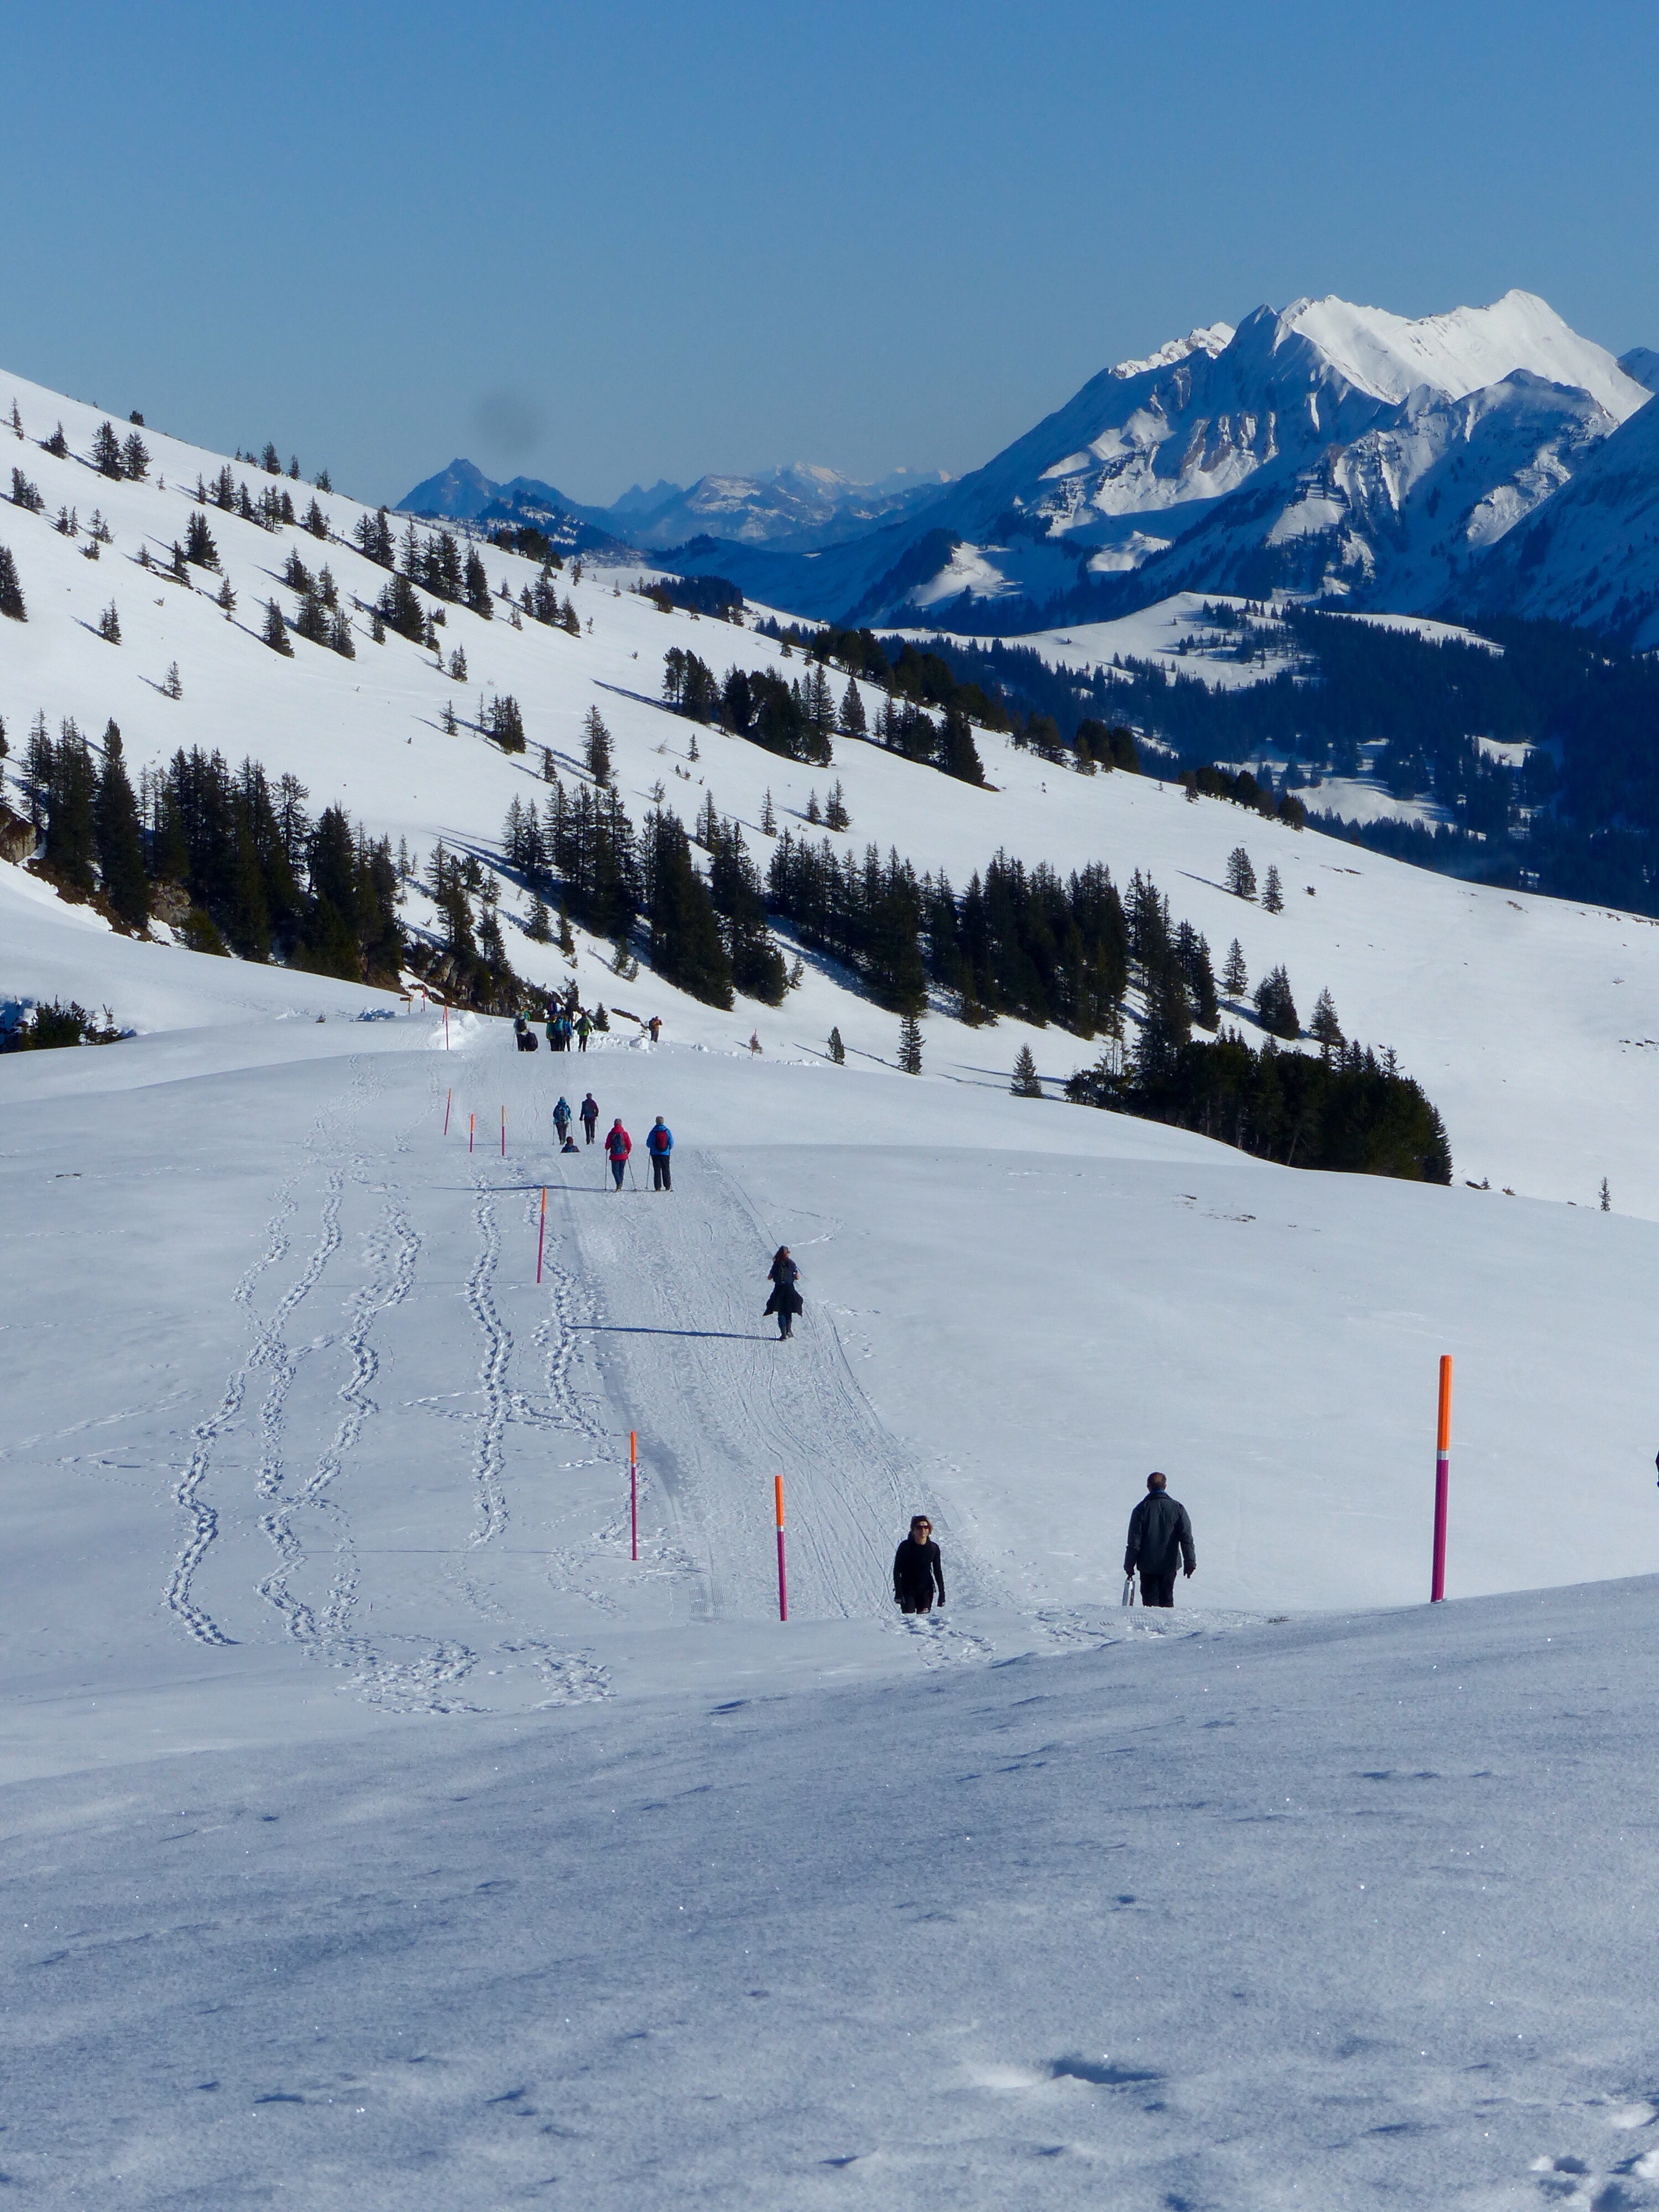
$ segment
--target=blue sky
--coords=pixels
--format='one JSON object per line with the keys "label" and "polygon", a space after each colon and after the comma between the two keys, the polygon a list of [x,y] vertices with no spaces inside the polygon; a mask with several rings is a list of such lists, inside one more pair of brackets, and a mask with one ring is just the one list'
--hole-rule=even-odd
{"label": "blue sky", "polygon": [[0,365],[220,447],[274,440],[361,496],[394,498],[457,453],[605,501],[634,481],[812,459],[864,477],[902,465],[972,468],[1110,362],[1206,321],[1325,290],[1418,314],[1526,286],[1613,349],[1659,341],[1651,110],[1659,80],[1659,11],[1632,7],[1182,5],[306,5],[256,9],[173,0],[156,6],[0,7],[6,86],[0,140]]}

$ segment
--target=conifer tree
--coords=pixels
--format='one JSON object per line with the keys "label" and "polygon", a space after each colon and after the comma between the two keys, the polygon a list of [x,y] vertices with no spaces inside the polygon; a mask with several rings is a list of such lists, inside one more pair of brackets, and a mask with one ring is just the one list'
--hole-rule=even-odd
{"label": "conifer tree", "polygon": [[1310,1033],[1322,1046],[1323,1055],[1328,1058],[1333,1049],[1340,1050],[1346,1042],[1329,988],[1321,990],[1310,1025]]}
{"label": "conifer tree", "polygon": [[955,700],[947,704],[940,746],[940,765],[946,774],[973,785],[982,787],[986,778],[966,713]]}
{"label": "conifer tree", "polygon": [[760,816],[760,825],[763,834],[769,837],[776,836],[777,826],[775,806],[772,794],[769,787],[764,793]]}
{"label": "conifer tree", "polygon": [[118,612],[112,599],[99,618],[98,628],[99,635],[107,641],[118,646],[122,641]]}
{"label": "conifer tree", "polygon": [[236,596],[227,574],[223,579],[216,603],[223,611],[228,621],[233,617],[237,602]]}
{"label": "conifer tree", "polygon": [[828,1040],[829,1054],[832,1062],[837,1066],[843,1065],[845,1060],[845,1049],[838,1026],[833,1026]]}
{"label": "conifer tree", "polygon": [[267,604],[262,641],[274,651],[285,657],[292,657],[293,648],[288,636],[286,622],[281,609],[274,599],[270,599]]}
{"label": "conifer tree", "polygon": [[0,544],[0,615],[21,623],[27,619],[26,605],[14,557],[9,547]]}
{"label": "conifer tree", "polygon": [[14,467],[11,472],[11,496],[13,503],[27,511],[38,514],[43,510],[44,500],[37,487],[25,477],[20,469]]}
{"label": "conifer tree", "polygon": [[1017,1097],[1041,1098],[1044,1095],[1033,1054],[1029,1044],[1022,1044],[1017,1055],[1011,1086],[1012,1094]]}
{"label": "conifer tree", "polygon": [[92,463],[100,473],[118,481],[124,476],[124,466],[120,441],[112,422],[106,419],[99,427],[94,436],[91,453]]}
{"label": "conifer tree", "polygon": [[[89,895],[94,888],[96,779],[88,746],[71,718],[64,723],[59,741],[54,746],[46,739],[41,748],[46,767],[45,861],[64,884]],[[31,766],[38,756],[32,744]]]}
{"label": "conifer tree", "polygon": [[188,517],[185,544],[185,557],[191,563],[216,572],[220,566],[218,551],[204,512],[198,508],[193,510]]}
{"label": "conifer tree", "polygon": [[1236,847],[1229,856],[1226,866],[1226,882],[1228,890],[1236,896],[1247,900],[1254,900],[1256,891],[1256,878],[1247,849],[1240,845]]}
{"label": "conifer tree", "polygon": [[1254,999],[1261,1024],[1271,1034],[1291,1041],[1300,1035],[1299,1018],[1285,969],[1282,964],[1273,969],[1258,985]]}
{"label": "conifer tree", "polygon": [[823,819],[815,787],[810,793],[805,818],[809,823],[814,826],[822,826]]}
{"label": "conifer tree", "polygon": [[612,762],[611,734],[597,707],[590,707],[583,722],[586,767],[594,784],[602,790],[610,787],[612,777]]}
{"label": "conifer tree", "polygon": [[538,893],[532,893],[526,927],[526,934],[533,943],[544,944],[551,941],[552,933],[548,908]]}
{"label": "conifer tree", "polygon": [[1262,892],[1262,905],[1268,913],[1277,914],[1282,912],[1284,904],[1281,880],[1276,865],[1270,865],[1267,870]]}
{"label": "conifer tree", "polygon": [[1248,969],[1239,940],[1236,937],[1231,944],[1222,976],[1222,984],[1229,997],[1234,1000],[1242,999],[1248,988]]}
{"label": "conifer tree", "polygon": [[465,567],[464,592],[465,602],[471,610],[487,620],[493,618],[493,607],[484,563],[476,547],[471,547],[468,552]]}
{"label": "conifer tree", "polygon": [[652,965],[661,975],[705,1002],[728,1010],[733,1003],[732,968],[709,892],[693,866],[689,839],[678,817],[658,809],[650,816],[647,828],[647,915],[649,925]]}
{"label": "conifer tree", "polygon": [[328,535],[328,524],[326,517],[314,496],[310,502],[302,526],[315,539],[325,540]]}
{"label": "conifer tree", "polygon": [[23,425],[16,400],[14,396],[9,420],[10,426],[16,438],[21,441],[24,435]]}
{"label": "conifer tree", "polygon": [[465,683],[468,679],[467,664],[464,649],[459,644],[452,653],[448,668],[450,679],[458,683]]}
{"label": "conifer tree", "polygon": [[325,468],[320,471],[315,481],[317,489],[325,493],[332,493],[332,488],[330,472]]}
{"label": "conifer tree", "polygon": [[1607,1213],[1611,1209],[1609,1184],[1605,1176],[1601,1180],[1600,1189],[1600,1210]]}
{"label": "conifer tree", "polygon": [[104,736],[104,760],[95,799],[94,829],[97,854],[105,894],[117,915],[132,929],[143,930],[149,920],[150,896],[137,803],[126,773],[118,726],[111,719]]}
{"label": "conifer tree", "polygon": [[505,752],[521,754],[527,749],[521,711],[514,695],[502,695],[492,701],[489,715],[489,733]]}
{"label": "conifer tree", "polygon": [[849,677],[840,709],[839,726],[842,734],[860,739],[867,735],[867,720],[858,683]]}
{"label": "conifer tree", "polygon": [[260,464],[266,473],[274,477],[281,474],[280,458],[273,442],[267,441]]}
{"label": "conifer tree", "polygon": [[176,701],[182,697],[182,682],[177,660],[171,663],[161,687],[162,690],[168,698]]}
{"label": "conifer tree", "polygon": [[60,421],[50,438],[44,442],[43,448],[55,458],[64,459],[68,457],[68,442]]}
{"label": "conifer tree", "polygon": [[851,827],[850,815],[847,807],[842,782],[838,778],[827,798],[824,817],[825,824],[831,831],[844,832]]}
{"label": "conifer tree", "polygon": [[125,441],[121,449],[121,472],[128,480],[143,481],[148,477],[150,458],[149,449],[137,430],[132,430]]}
{"label": "conifer tree", "polygon": [[910,1075],[921,1075],[923,1065],[922,1036],[919,1018],[913,1012],[907,1012],[902,1019],[897,1058],[900,1070]]}

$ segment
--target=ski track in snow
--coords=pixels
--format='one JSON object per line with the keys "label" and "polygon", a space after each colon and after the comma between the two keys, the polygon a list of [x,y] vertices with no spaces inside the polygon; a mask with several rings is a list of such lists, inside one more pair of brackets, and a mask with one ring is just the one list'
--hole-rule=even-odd
{"label": "ski track in snow", "polygon": [[[287,1320],[316,1285],[339,1243],[339,1208],[343,1176],[337,1168],[326,1180],[319,1237],[305,1267],[264,1324],[256,1326],[253,1341],[228,1377],[217,1408],[191,1431],[194,1449],[173,1493],[173,1502],[187,1516],[191,1528],[163,1591],[166,1603],[195,1641],[221,1646],[235,1641],[196,1602],[192,1592],[195,1576],[218,1533],[218,1512],[204,1494],[218,1441],[238,1420],[251,1376],[261,1365],[272,1369],[272,1382],[261,1413],[262,1455],[259,1484],[262,1490],[280,1481],[280,1457],[272,1458],[283,1406],[294,1370],[283,1335]],[[278,1188],[275,1210],[267,1225],[265,1250],[246,1272],[233,1291],[233,1302],[252,1319],[254,1291],[261,1278],[283,1261],[289,1249],[289,1225],[296,1212],[301,1170]],[[336,1122],[356,1118],[370,1091],[365,1063],[353,1062],[348,1097],[324,1109],[306,1138],[304,1149],[311,1163],[333,1145]]]}
{"label": "ski track in snow", "polygon": [[[831,1320],[810,1297],[790,1342],[780,1344],[759,1310],[766,1301],[765,1265],[776,1243],[731,1175],[709,1154],[682,1155],[672,1194],[629,1191],[565,1206],[587,1271],[606,1290],[605,1320],[595,1325],[616,1397],[641,1435],[642,1465],[668,1508],[679,1547],[695,1559],[705,1609],[716,1617],[764,1618],[776,1605],[772,1475],[785,1476],[791,1609],[805,1617],[884,1617],[890,1609],[890,1548],[904,1528],[915,1474],[909,1454],[884,1428],[856,1382]],[[958,1581],[970,1602],[986,1577],[957,1540],[952,1550]],[[951,1631],[924,1642],[923,1652],[984,1653],[983,1644]]]}

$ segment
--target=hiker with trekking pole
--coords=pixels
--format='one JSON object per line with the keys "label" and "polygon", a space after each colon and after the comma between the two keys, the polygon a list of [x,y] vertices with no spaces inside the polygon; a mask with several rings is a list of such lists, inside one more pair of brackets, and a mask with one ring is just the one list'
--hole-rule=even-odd
{"label": "hiker with trekking pole", "polygon": [[1140,1601],[1144,1607],[1172,1608],[1177,1571],[1190,1578],[1195,1571],[1195,1551],[1191,1522],[1186,1508],[1167,1494],[1167,1477],[1155,1471],[1146,1478],[1147,1495],[1136,1505],[1130,1517],[1124,1565],[1126,1604],[1133,1602],[1133,1578],[1139,1573]]}
{"label": "hiker with trekking pole", "polygon": [[616,1190],[620,1192],[632,1149],[631,1139],[623,1126],[621,1118],[617,1116],[605,1141],[605,1151],[611,1165]]}

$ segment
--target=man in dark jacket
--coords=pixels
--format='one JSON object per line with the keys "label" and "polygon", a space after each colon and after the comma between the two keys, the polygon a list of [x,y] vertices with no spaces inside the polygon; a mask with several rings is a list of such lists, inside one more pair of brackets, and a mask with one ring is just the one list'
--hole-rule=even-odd
{"label": "man in dark jacket", "polygon": [[931,1523],[925,1516],[916,1515],[911,1521],[909,1535],[897,1546],[893,1568],[895,1599],[903,1613],[925,1615],[930,1613],[936,1600],[942,1607],[945,1595],[939,1547],[932,1540]]}
{"label": "man in dark jacket", "polygon": [[600,1111],[591,1091],[585,1097],[580,1109],[580,1115],[585,1130],[586,1144],[590,1146],[594,1142],[595,1126]]}
{"label": "man in dark jacket", "polygon": [[1134,1508],[1130,1517],[1124,1567],[1126,1577],[1139,1571],[1141,1602],[1147,1607],[1172,1607],[1177,1570],[1182,1569],[1188,1578],[1195,1572],[1195,1551],[1191,1524],[1186,1508],[1168,1495],[1166,1475],[1156,1471],[1147,1476],[1147,1496]]}

